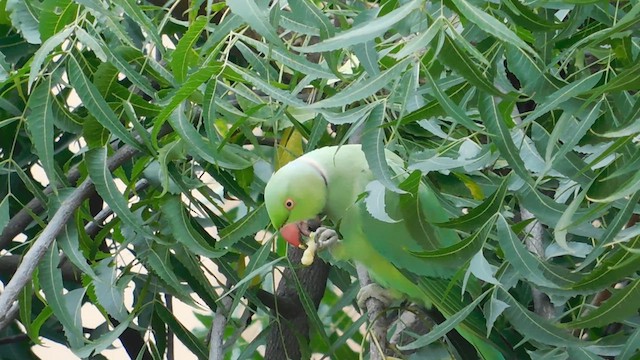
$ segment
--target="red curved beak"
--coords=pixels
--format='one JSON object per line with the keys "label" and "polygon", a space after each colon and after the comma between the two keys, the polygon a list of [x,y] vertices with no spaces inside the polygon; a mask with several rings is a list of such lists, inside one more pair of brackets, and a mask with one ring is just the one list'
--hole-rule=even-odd
{"label": "red curved beak", "polygon": [[296,247],[301,247],[302,244],[301,239],[301,231],[299,227],[299,223],[291,223],[284,226],[280,229],[280,233],[285,240],[290,244]]}

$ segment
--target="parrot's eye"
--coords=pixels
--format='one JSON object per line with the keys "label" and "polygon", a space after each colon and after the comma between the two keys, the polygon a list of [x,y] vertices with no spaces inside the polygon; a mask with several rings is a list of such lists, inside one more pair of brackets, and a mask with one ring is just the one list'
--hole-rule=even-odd
{"label": "parrot's eye", "polygon": [[287,199],[284,203],[285,207],[289,210],[293,209],[294,205],[295,207],[295,202],[291,199]]}

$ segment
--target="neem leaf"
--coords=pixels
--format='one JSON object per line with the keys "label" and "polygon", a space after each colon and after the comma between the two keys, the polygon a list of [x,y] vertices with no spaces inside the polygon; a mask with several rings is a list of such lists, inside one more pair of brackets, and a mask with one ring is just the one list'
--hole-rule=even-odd
{"label": "neem leaf", "polygon": [[435,341],[445,335],[454,328],[461,322],[465,320],[486,296],[489,292],[488,290],[458,312],[451,316],[448,316],[445,321],[435,326],[425,335],[420,336],[414,341],[406,345],[397,346],[399,350],[412,350],[422,348]]}
{"label": "neem leaf", "polygon": [[368,196],[364,199],[367,211],[376,219],[385,222],[390,223],[394,223],[399,221],[391,218],[387,213],[385,209],[385,199],[386,187],[379,181],[375,180],[366,185],[365,191],[368,192]]}
{"label": "neem leaf", "polygon": [[625,320],[634,315],[637,315],[638,309],[638,304],[640,301],[640,279],[636,279],[622,289],[612,291],[613,295],[596,309],[592,310],[585,316],[577,319],[568,323],[563,324],[564,327],[574,328],[597,327],[606,325],[611,323]]}
{"label": "neem leaf", "polygon": [[373,174],[385,187],[394,192],[399,193],[404,193],[405,191],[399,188],[394,182],[392,178],[392,174],[388,164],[385,152],[384,141],[385,135],[384,131],[381,127],[384,123],[385,107],[384,103],[378,103],[371,112],[368,120],[365,124],[362,137],[362,149],[365,154],[366,159]]}
{"label": "neem leaf", "polygon": [[341,49],[357,44],[364,43],[382,35],[395,24],[403,20],[420,6],[422,5],[422,1],[418,0],[413,0],[385,15],[364,23],[360,26],[356,26],[350,29],[337,34],[337,35],[315,44],[297,48],[295,49],[303,52],[320,52]]}
{"label": "neem leaf", "polygon": [[499,299],[509,306],[504,310],[504,314],[510,322],[514,328],[526,338],[535,340],[542,343],[554,346],[585,346],[591,343],[581,341],[573,336],[567,331],[556,326],[546,319],[528,310],[506,291],[498,288]]}
{"label": "neem leaf", "polygon": [[31,112],[26,119],[26,123],[34,146],[39,159],[41,162],[48,179],[51,184],[58,184],[58,178],[56,173],[54,155],[54,118],[52,108],[52,103],[54,99],[51,93],[51,77],[48,81],[44,81],[34,90],[29,98],[29,105]]}
{"label": "neem leaf", "polygon": [[220,239],[215,247],[220,249],[232,246],[243,237],[249,236],[254,234],[258,231],[265,228],[269,222],[269,218],[264,204],[262,204],[241,219],[226,227],[220,231]]}
{"label": "neem leaf", "polygon": [[184,245],[190,252],[210,258],[218,258],[227,252],[217,250],[202,237],[193,226],[191,222],[191,218],[187,215],[183,209],[184,205],[178,196],[168,196],[166,200],[161,208],[176,240]]}
{"label": "neem leaf", "polygon": [[480,205],[472,209],[466,214],[462,216],[443,223],[437,223],[436,225],[440,227],[459,229],[459,230],[468,231],[474,230],[483,225],[493,217],[500,212],[508,187],[509,176],[506,176],[495,192]]}
{"label": "neem leaf", "polygon": [[245,21],[257,32],[270,42],[272,44],[279,46],[283,43],[282,42],[269,20],[268,2],[264,1],[244,0],[227,0],[226,3],[234,14],[241,17]]}
{"label": "neem leaf", "polygon": [[424,251],[418,252],[410,251],[411,254],[434,264],[450,267],[460,266],[465,264],[476,254],[481,250],[495,221],[495,216],[486,221],[482,227],[472,235],[461,241],[453,245],[431,251]]}
{"label": "neem leaf", "polygon": [[75,89],[83,104],[87,109],[101,124],[125,143],[139,150],[144,150],[139,142],[135,140],[131,133],[120,121],[114,112],[109,106],[107,102],[102,96],[95,85],[85,76],[79,63],[73,56],[68,57],[68,73],[70,81]]}
{"label": "neem leaf", "polygon": [[155,311],[163,321],[163,322],[167,324],[173,333],[191,352],[197,356],[199,360],[208,360],[208,352],[206,346],[192,333],[183,325],[179,321],[166,307],[160,304],[156,304],[154,307]]}
{"label": "neem leaf", "polygon": [[452,1],[460,11],[460,13],[470,21],[477,25],[480,29],[493,36],[503,41],[511,44],[519,48],[527,50],[530,54],[537,55],[537,52],[513,32],[503,23],[486,12],[476,7],[465,0],[452,0]]}
{"label": "neem leaf", "polygon": [[189,66],[193,64],[193,59],[198,57],[194,57],[194,47],[199,38],[200,34],[209,22],[208,18],[204,16],[200,16],[192,23],[191,23],[186,32],[180,39],[173,53],[173,56],[171,60],[171,66],[176,80],[181,84],[187,76]]}

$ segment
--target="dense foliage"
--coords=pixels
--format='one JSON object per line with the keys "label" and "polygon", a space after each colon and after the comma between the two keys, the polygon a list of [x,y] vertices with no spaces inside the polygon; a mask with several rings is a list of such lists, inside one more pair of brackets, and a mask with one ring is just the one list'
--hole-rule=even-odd
{"label": "dense foliage", "polygon": [[[0,279],[4,285],[0,300],[0,358],[33,358],[31,347],[43,337],[64,344],[82,358],[101,353],[118,338],[132,357],[161,359],[171,353],[171,334],[199,358],[261,358],[273,337],[268,334],[291,317],[275,315],[289,310],[271,301],[282,272],[302,301],[289,301],[300,310],[312,336],[300,332],[296,342],[303,358],[314,352],[341,359],[355,359],[372,347],[365,317],[352,310],[359,286],[352,266],[332,267],[319,285],[322,302],[306,291],[309,281],[282,242],[273,237],[261,195],[272,172],[294,157],[318,147],[361,141],[380,184],[396,186],[383,160],[385,147],[404,157],[408,171],[420,171],[424,183],[436,190],[452,221],[442,225],[456,229],[468,243],[480,246],[470,255],[462,246],[448,256],[463,261],[453,282],[465,285],[469,307],[427,334],[409,330],[393,352],[422,359],[446,358],[456,347],[439,338],[469,314],[482,316],[488,332],[500,335],[522,359],[634,359],[640,344],[640,223],[640,147],[640,1],[579,0],[548,2],[462,0],[310,1],[229,0],[224,3],[208,1],[0,0]],[[171,306],[177,300],[197,308],[202,327],[187,329]],[[82,308],[95,307],[102,316],[102,325],[89,329]],[[384,203],[371,201],[370,212],[384,219]],[[400,303],[386,312],[392,317],[408,304]]]}

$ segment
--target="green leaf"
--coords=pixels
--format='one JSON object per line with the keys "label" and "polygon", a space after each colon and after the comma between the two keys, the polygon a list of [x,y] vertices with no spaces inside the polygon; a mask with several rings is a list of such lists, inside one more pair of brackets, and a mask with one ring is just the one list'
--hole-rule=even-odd
{"label": "green leaf", "polygon": [[567,285],[572,284],[572,278],[567,278],[561,273],[556,274],[553,269],[548,267],[542,260],[528,251],[522,242],[513,232],[502,215],[499,215],[497,221],[497,236],[499,241],[500,247],[504,253],[504,257],[523,278],[539,286],[550,288],[559,288]]}
{"label": "green leaf", "polygon": [[431,264],[449,267],[455,267],[464,265],[478,253],[482,248],[495,221],[495,216],[486,221],[484,225],[472,235],[453,245],[431,251],[422,251],[420,252],[408,251],[413,255],[422,259]]}
{"label": "green leaf", "polygon": [[29,1],[19,0],[7,0],[6,5],[6,9],[9,13],[12,24],[22,35],[24,39],[31,44],[41,44],[41,40],[39,31],[38,16],[39,15],[35,8],[35,4]]}
{"label": "green leaf", "polygon": [[343,111],[335,113],[327,110],[322,110],[321,113],[327,122],[337,125],[358,123],[365,118],[368,118],[371,112],[378,104],[377,102],[373,102],[365,105],[361,105],[348,110]]}
{"label": "green leaf", "polygon": [[96,119],[106,128],[119,138],[123,142],[139,150],[143,150],[142,146],[134,138],[121,122],[94,85],[89,80],[84,74],[79,64],[75,58],[70,56],[68,59],[68,72],[71,84],[75,89],[83,104]]}
{"label": "green leaf", "polygon": [[27,116],[26,123],[30,133],[32,141],[39,159],[47,176],[48,182],[54,185],[59,184],[59,179],[56,173],[56,165],[54,157],[54,130],[52,106],[53,98],[51,91],[51,80],[49,77],[48,81],[44,81],[34,90],[29,98],[29,106],[32,112]]}
{"label": "green leaf", "polygon": [[566,209],[560,218],[559,218],[555,228],[554,229],[554,239],[559,246],[565,249],[571,253],[573,252],[569,247],[566,239],[569,227],[573,225],[572,220],[576,212],[580,207],[587,193],[588,187],[582,190],[579,194],[575,196],[571,203]]}
{"label": "green leaf", "polygon": [[90,176],[95,186],[98,193],[110,207],[122,222],[126,224],[140,234],[154,239],[154,236],[144,224],[140,217],[132,212],[129,208],[128,200],[124,198],[122,193],[118,189],[107,165],[107,151],[103,148],[95,148],[85,153],[85,162]]}
{"label": "green leaf", "polygon": [[409,15],[422,5],[422,0],[412,0],[387,14],[373,20],[365,22],[360,26],[356,26],[348,30],[341,32],[334,36],[318,43],[307,46],[297,47],[295,49],[302,52],[316,52],[331,51],[339,49],[344,49],[350,46],[357,44],[365,43],[382,35],[397,23],[405,19]]}
{"label": "green leaf", "polygon": [[[74,28],[68,28],[47,39],[38,49],[34,55],[31,64],[29,71],[29,76],[27,84],[28,91],[31,91],[31,88],[39,76],[45,61],[52,51],[62,44],[64,41],[68,39]],[[16,0],[20,2],[22,0]]]}
{"label": "green leaf", "polygon": [[114,0],[114,2],[120,6],[128,16],[132,18],[137,26],[140,26],[145,33],[145,35],[150,37],[153,42],[154,47],[161,52],[164,52],[164,48],[160,32],[157,27],[145,14],[141,7],[137,4],[135,0]]}
{"label": "green leaf", "polygon": [[178,105],[177,109],[169,116],[169,122],[175,131],[182,137],[191,153],[196,154],[209,163],[230,169],[243,169],[251,166],[251,162],[244,157],[247,153],[241,149],[236,151],[232,150],[234,146],[233,144],[227,144],[220,151],[207,139],[202,136],[193,126],[186,117],[183,103]]}
{"label": "green leaf", "polygon": [[[516,194],[522,206],[535,215],[537,220],[546,225],[555,228],[558,221],[566,210],[567,206],[554,201],[529,184],[525,184],[522,188],[517,191]],[[599,228],[595,228],[589,221],[597,218],[605,212],[607,208],[600,208],[597,212],[591,213],[591,210],[583,209],[577,209],[574,217],[584,221],[571,227],[568,231],[570,233],[583,236],[598,238],[602,236],[603,230]]]}
{"label": "green leaf", "polygon": [[9,201],[10,197],[9,196],[5,196],[1,202],[0,200],[0,233],[2,233],[9,221],[10,217],[10,205]]}
{"label": "green leaf", "polygon": [[78,15],[78,5],[71,0],[47,0],[42,3],[40,12],[39,23],[39,29],[42,40],[46,40],[63,29],[67,25],[75,21]]}
{"label": "green leaf", "polygon": [[465,215],[449,221],[435,224],[440,227],[451,228],[466,231],[471,231],[482,226],[497,214],[499,214],[507,191],[509,176],[505,176],[502,182],[495,192],[480,205],[472,209]]}
{"label": "green leaf", "polygon": [[187,77],[188,70],[191,65],[195,65],[194,63],[197,58],[193,50],[199,38],[201,33],[209,22],[209,18],[200,15],[189,27],[185,34],[180,39],[173,53],[171,61],[171,65],[175,78],[178,83],[183,83]]}
{"label": "green leaf", "polygon": [[209,65],[199,69],[190,75],[187,79],[168,100],[167,104],[162,109],[154,121],[154,133],[157,133],[165,120],[171,116],[174,111],[200,87],[203,83],[220,74],[223,68],[221,65]]}
{"label": "green leaf", "polygon": [[413,54],[431,45],[431,43],[436,36],[441,33],[446,23],[446,19],[443,17],[437,17],[427,30],[423,32],[419,35],[413,38],[404,45],[401,50],[396,53],[392,55],[395,59],[401,59]]}
{"label": "green leaf", "polygon": [[470,21],[478,26],[483,31],[505,42],[528,51],[528,52],[537,57],[537,52],[521,39],[505,25],[497,19],[491,16],[484,11],[474,6],[465,0],[452,0],[452,1],[460,11],[460,13]]}
{"label": "green leaf", "polygon": [[143,243],[147,247],[141,247],[137,255],[145,265],[145,267],[156,275],[164,286],[164,290],[170,293],[177,298],[189,305],[196,306],[190,295],[177,276],[171,265],[171,256],[170,249],[166,246],[144,239]]}
{"label": "green leaf", "polygon": [[295,97],[295,95],[277,88],[272,85],[266,80],[256,76],[249,71],[231,64],[226,64],[227,68],[231,69],[241,76],[245,80],[249,82],[275,100],[279,101],[287,105],[300,108],[308,107],[308,105]]}
{"label": "green leaf", "polygon": [[[592,310],[586,315],[568,323],[564,323],[563,326],[571,328],[583,328],[604,326],[608,324],[625,320],[632,316],[637,314],[638,308],[638,302],[640,302],[640,279],[636,279],[622,289],[614,290],[611,297],[597,308]],[[639,263],[636,260],[636,265]]]}
{"label": "green leaf", "polygon": [[478,106],[480,114],[491,137],[500,151],[500,153],[507,161],[517,175],[523,180],[527,182],[532,181],[522,159],[519,154],[519,150],[513,141],[505,119],[510,117],[510,111],[513,106],[510,102],[503,102],[499,103],[497,99],[490,95],[486,94],[479,94]]}
{"label": "green leaf", "polygon": [[241,40],[250,45],[260,52],[266,55],[270,59],[277,61],[290,68],[311,77],[311,79],[319,78],[326,79],[334,79],[335,75],[327,68],[318,64],[313,63],[302,56],[289,52],[283,50],[279,48],[275,48],[246,36],[240,36]]}
{"label": "green leaf", "polygon": [[563,27],[563,25],[548,21],[540,16],[526,5],[517,0],[503,0],[502,4],[506,6],[502,8],[515,23],[520,26],[531,31],[540,31],[547,32],[552,31],[555,29]]}
{"label": "green leaf", "polygon": [[183,210],[184,205],[179,197],[175,196],[168,196],[163,203],[162,211],[171,228],[174,238],[185,246],[190,252],[210,258],[218,258],[227,252],[215,250],[213,246],[206,241],[194,228],[189,216]]}
{"label": "green leaf", "polygon": [[264,204],[262,204],[241,219],[226,227],[220,231],[220,239],[216,245],[216,248],[221,249],[231,247],[241,239],[247,236],[254,235],[256,232],[265,228],[269,222],[269,218]]}
{"label": "green leaf", "polygon": [[587,292],[594,292],[608,287],[615,282],[621,281],[624,277],[632,275],[637,269],[640,255],[626,249],[633,250],[640,249],[640,237],[635,237],[626,245],[627,249],[621,247],[614,251],[610,251],[609,257],[605,259],[587,275],[567,286],[572,290]]}
{"label": "green leaf", "polygon": [[[547,146],[547,150],[545,156],[546,159],[551,159],[550,163],[546,166],[551,167],[573,149],[591,128],[600,115],[600,108],[605,99],[601,99],[598,103],[590,107],[588,112],[579,123],[577,127],[574,126],[573,117],[566,116],[561,118],[561,119],[552,132],[552,139]],[[571,127],[570,133],[571,137],[562,139],[563,144],[558,150],[556,144],[556,140],[559,135],[554,136],[555,133],[560,134],[564,129],[568,130],[568,127]]]}
{"label": "green leaf", "polygon": [[637,355],[637,350],[640,349],[640,328],[636,328],[634,332],[630,335],[625,345],[620,353],[616,359],[619,360],[627,360],[631,359],[634,354]]}
{"label": "green leaf", "polygon": [[[496,96],[505,96],[494,87],[491,81],[484,75],[482,70],[473,62],[472,57],[461,48],[448,36],[444,36],[443,46],[437,57],[444,64],[455,71],[470,83],[488,94]],[[456,38],[459,41],[465,41],[464,39]]]}
{"label": "green leaf", "polygon": [[82,358],[88,358],[95,354],[99,354],[103,351],[113,346],[113,344],[131,324],[132,321],[136,314],[131,314],[127,319],[121,322],[115,327],[89,344],[81,348],[74,350],[74,353],[78,356]]}
{"label": "green leaf", "polygon": [[155,311],[159,316],[168,326],[176,337],[195,355],[201,360],[208,360],[208,352],[205,345],[192,333],[183,325],[178,320],[164,305],[156,304],[154,307]]}
{"label": "green leaf", "polygon": [[414,341],[406,345],[402,345],[397,348],[403,351],[418,349],[426,346],[444,336],[461,322],[467,318],[471,313],[480,303],[490,291],[486,291],[469,304],[452,316],[448,316],[447,320],[435,326],[425,335],[420,336]]}
{"label": "green leaf", "polygon": [[69,260],[80,270],[92,278],[96,278],[96,275],[92,268],[88,264],[86,259],[81,250],[78,234],[78,229],[75,221],[70,221],[64,227],[56,239],[58,245]]}
{"label": "green leaf", "polygon": [[364,191],[368,192],[368,196],[364,199],[366,209],[371,215],[373,217],[378,220],[389,223],[395,223],[399,221],[391,218],[387,213],[385,209],[385,197],[386,189],[384,185],[378,180],[371,181],[366,187]]}
{"label": "green leaf", "polygon": [[100,261],[95,268],[96,275],[92,280],[91,285],[95,294],[99,304],[106,310],[109,315],[121,322],[126,322],[129,315],[124,304],[124,292],[128,282],[122,281],[118,281],[118,274],[116,266],[112,266],[113,262],[113,258],[107,258]]}
{"label": "green leaf", "polygon": [[471,130],[480,132],[482,130],[466,113],[463,109],[450,99],[446,92],[441,89],[432,76],[429,71],[424,71],[435,97],[448,115],[454,119],[455,121]]}
{"label": "green leaf", "polygon": [[[573,99],[585,93],[594,87],[600,80],[602,76],[602,72],[597,72],[585,78],[572,82],[553,93],[547,96],[543,102],[541,102],[531,114],[527,115],[523,122],[520,126],[524,126],[534,121],[543,115],[571,99]],[[582,107],[586,108],[589,103],[584,103]]]}
{"label": "green leaf", "polygon": [[171,256],[171,264],[173,267],[177,276],[185,280],[193,291],[204,301],[211,311],[215,311],[218,306],[216,302],[218,298],[212,283],[208,280],[203,271],[201,261],[199,258],[184,251],[176,251],[175,256]]}
{"label": "green leaf", "polygon": [[58,267],[59,261],[59,255],[57,246],[54,243],[45,254],[41,262],[38,267],[38,277],[41,288],[46,298],[48,304],[51,308],[56,318],[62,326],[67,339],[72,349],[81,347],[85,341],[82,331],[82,325],[80,315],[80,309],[77,297],[78,294],[84,294],[84,289],[76,289],[73,294],[67,293],[66,297],[63,293],[64,287],[62,279],[61,269]]}
{"label": "green leaf", "polygon": [[[632,215],[636,205],[640,199],[640,192],[635,192],[618,212],[612,221],[608,225],[603,235],[598,241],[589,254],[584,260],[577,270],[581,270],[590,264],[600,256],[605,250],[605,246],[611,245],[611,243],[629,221]],[[629,243],[633,244],[634,240]]]}
{"label": "green leaf", "polygon": [[240,17],[250,25],[255,31],[266,39],[275,46],[281,46],[282,42],[275,30],[275,28],[269,23],[269,17],[268,2],[264,1],[244,0],[227,0],[226,3],[233,13]]}
{"label": "green leaf", "polygon": [[633,67],[626,69],[619,74],[612,80],[601,86],[593,90],[592,98],[600,96],[601,94],[610,93],[614,93],[619,91],[632,90],[637,90],[640,86],[640,63],[636,63]]}
{"label": "green leaf", "polygon": [[585,346],[590,343],[578,340],[565,330],[554,326],[551,322],[528,310],[519,303],[505,290],[499,289],[499,299],[509,306],[504,312],[505,316],[518,332],[528,339],[533,339],[544,344],[555,346]]}
{"label": "green leaf", "polygon": [[499,316],[503,313],[505,309],[509,307],[506,303],[496,298],[496,292],[493,292],[491,297],[489,301],[485,304],[484,311],[485,317],[487,321],[487,334],[489,335],[494,327],[495,322]]}
{"label": "green leaf", "polygon": [[307,106],[311,108],[328,108],[344,106],[365,98],[374,94],[386,86],[390,82],[398,78],[408,65],[411,59],[406,59],[397,63],[387,70],[374,77],[368,77],[364,75],[359,79],[350,84],[335,95]]}
{"label": "green leaf", "polygon": [[405,193],[394,183],[392,174],[387,161],[385,146],[384,141],[385,136],[384,129],[380,126],[384,125],[385,107],[384,103],[379,103],[373,109],[369,115],[369,120],[365,123],[362,136],[362,150],[372,172],[376,179],[382,183],[388,189],[397,193]]}

